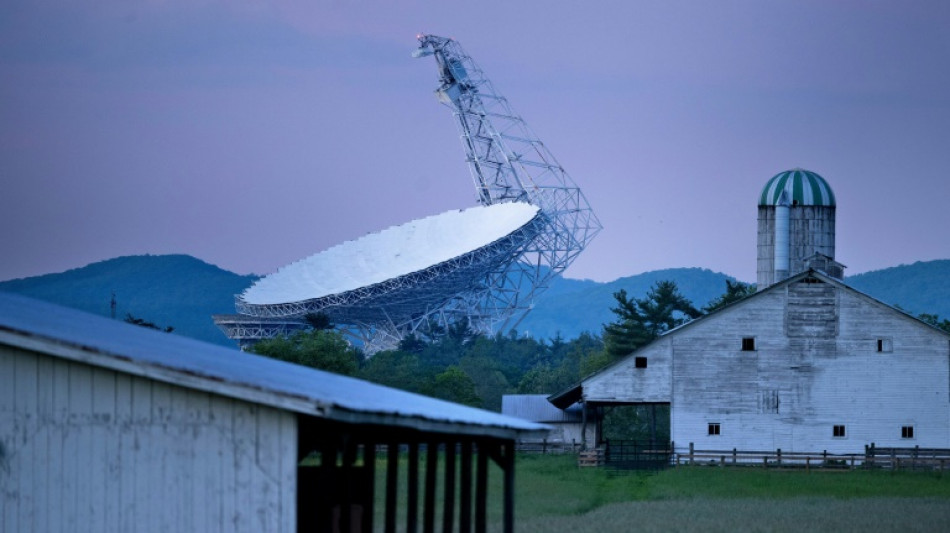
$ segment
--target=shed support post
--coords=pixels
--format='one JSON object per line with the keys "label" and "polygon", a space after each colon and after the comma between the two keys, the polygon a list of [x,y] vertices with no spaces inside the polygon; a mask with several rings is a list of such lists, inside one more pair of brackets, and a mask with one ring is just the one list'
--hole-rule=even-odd
{"label": "shed support post", "polygon": [[582,439],[582,445],[581,450],[586,452],[587,448],[587,426],[588,412],[587,403],[583,401],[582,408],[582,429],[581,433]]}
{"label": "shed support post", "polygon": [[427,442],[426,468],[425,477],[424,514],[423,532],[428,533],[434,533],[435,508],[436,476],[437,472],[439,443],[434,441]]}
{"label": "shed support post", "polygon": [[398,477],[399,445],[394,441],[390,441],[387,445],[386,494],[385,499],[385,532],[394,532],[396,529],[396,510],[398,487]]}
{"label": "shed support post", "polygon": [[444,454],[444,463],[445,467],[444,478],[443,505],[443,531],[452,531],[454,522],[455,486],[456,455],[457,449],[456,442],[450,441],[445,443]]}
{"label": "shed support post", "polygon": [[460,524],[460,533],[471,533],[472,493],[472,440],[464,440],[461,445],[460,478],[460,514],[459,518]]}
{"label": "shed support post", "polygon": [[419,446],[418,442],[414,441],[409,444],[407,472],[407,506],[406,529],[407,533],[416,533],[418,526],[419,486]]}
{"label": "shed support post", "polygon": [[476,533],[485,533],[486,529],[487,489],[487,464],[489,451],[485,442],[479,442],[477,452],[476,491],[476,506],[475,527]]}
{"label": "shed support post", "polygon": [[502,455],[502,467],[504,471],[504,533],[514,533],[514,478],[515,472],[514,455],[514,441],[509,441],[501,445]]}

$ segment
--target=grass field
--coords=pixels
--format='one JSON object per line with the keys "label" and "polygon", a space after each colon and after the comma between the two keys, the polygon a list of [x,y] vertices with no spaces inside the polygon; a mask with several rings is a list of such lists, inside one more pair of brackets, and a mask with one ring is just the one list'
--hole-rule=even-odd
{"label": "grass field", "polygon": [[[807,531],[902,531],[939,532],[950,531],[950,473],[847,470],[780,471],[757,468],[680,467],[656,473],[613,474],[602,468],[577,468],[575,455],[518,455],[516,469],[516,532],[606,533],[636,531],[760,531],[764,532]],[[501,531],[501,476],[498,468],[490,468],[488,521],[491,531]],[[377,492],[375,528],[382,532],[384,503]],[[400,495],[400,525],[404,524],[405,498]],[[377,466],[377,485],[383,486],[383,466]],[[441,506],[437,506],[436,523],[441,525]],[[399,478],[405,479],[404,463]]]}
{"label": "grass field", "polygon": [[[602,469],[578,469],[573,456],[524,456],[518,458],[516,473],[516,510],[517,530],[523,532],[569,531],[573,533],[628,531],[950,531],[950,476],[931,472],[840,471],[772,471],[754,468],[681,467],[653,474],[641,473],[613,475]],[[492,509],[492,523],[499,523],[498,509]]]}

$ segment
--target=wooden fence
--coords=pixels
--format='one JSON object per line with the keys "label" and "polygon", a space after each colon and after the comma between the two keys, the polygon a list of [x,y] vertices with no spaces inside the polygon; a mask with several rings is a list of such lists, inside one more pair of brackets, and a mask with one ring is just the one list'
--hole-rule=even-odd
{"label": "wooden fence", "polygon": [[559,441],[549,441],[546,439],[539,441],[532,440],[530,441],[517,441],[515,451],[529,453],[554,454],[579,453],[583,447],[581,442],[573,441],[569,442]]}
{"label": "wooden fence", "polygon": [[874,468],[898,470],[937,470],[942,471],[950,468],[950,449],[892,448],[876,448],[873,444],[866,447],[864,454],[831,454],[826,451],[818,452],[784,452],[780,449],[764,451],[718,450],[697,450],[691,442],[688,451],[673,453],[673,465],[706,465],[723,467],[732,466],[757,466],[767,468],[806,469],[839,469]]}

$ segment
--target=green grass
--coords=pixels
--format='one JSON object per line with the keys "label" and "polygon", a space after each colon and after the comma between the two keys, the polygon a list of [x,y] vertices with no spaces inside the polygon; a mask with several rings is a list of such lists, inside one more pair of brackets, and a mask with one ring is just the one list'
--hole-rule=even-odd
{"label": "green grass", "polygon": [[[573,533],[629,531],[950,531],[950,476],[931,472],[838,471],[778,471],[753,468],[680,467],[656,473],[611,474],[603,469],[578,469],[575,456],[524,456],[518,458],[516,473],[516,517],[519,531],[569,531]],[[495,525],[497,517],[494,511],[491,516]]]}
{"label": "green grass", "polygon": [[[779,471],[756,468],[680,467],[655,473],[613,474],[602,468],[577,468],[575,455],[519,455],[516,465],[516,529],[520,532],[568,531],[572,533],[643,531],[950,531],[950,475],[930,472],[848,471]],[[488,521],[493,531],[500,531],[502,516],[500,470],[489,468],[489,498]],[[377,499],[375,525],[382,531],[384,503]],[[400,495],[400,529],[404,523],[405,498]],[[377,466],[377,486],[381,486],[384,464]],[[441,529],[441,505],[437,505],[437,523]],[[404,464],[400,466],[400,479],[405,475]]]}

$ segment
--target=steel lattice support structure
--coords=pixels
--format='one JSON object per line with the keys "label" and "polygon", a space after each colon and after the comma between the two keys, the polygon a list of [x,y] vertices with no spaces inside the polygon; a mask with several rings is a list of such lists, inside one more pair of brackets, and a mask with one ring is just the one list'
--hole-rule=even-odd
{"label": "steel lattice support structure", "polygon": [[491,244],[424,269],[353,290],[312,299],[272,304],[251,304],[238,295],[236,305],[239,315],[220,315],[214,320],[225,333],[245,344],[259,333],[264,338],[299,328],[307,313],[326,313],[345,333],[361,342],[367,353],[395,347],[402,338],[411,333],[425,336],[465,320],[473,331],[486,334],[513,329],[530,310],[537,295],[575,259],[602,227],[584,196],[550,152],[496,90],[477,65],[454,40],[430,35],[420,35],[415,57],[434,56],[438,67],[440,85],[436,91],[440,101],[453,110],[480,205],[488,205],[510,202],[526,202],[538,208],[538,214],[527,224]]}
{"label": "steel lattice support structure", "polygon": [[523,201],[538,206],[547,219],[547,226],[525,250],[520,260],[488,273],[488,284],[494,287],[478,307],[494,316],[493,325],[503,329],[514,328],[530,309],[536,296],[546,288],[552,278],[563,272],[602,228],[600,223],[583,194],[564,169],[521,117],[512,110],[506,98],[499,93],[470,56],[452,39],[430,35],[418,35],[419,47],[414,53],[415,57],[433,56],[437,63],[440,85],[436,91],[439,100],[451,109],[456,120],[479,202],[486,205],[502,202]]}

